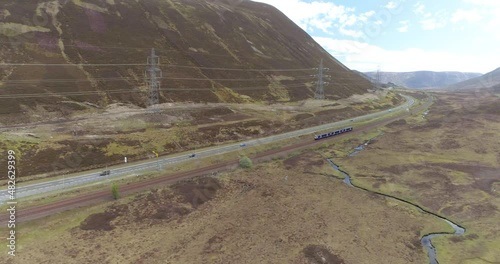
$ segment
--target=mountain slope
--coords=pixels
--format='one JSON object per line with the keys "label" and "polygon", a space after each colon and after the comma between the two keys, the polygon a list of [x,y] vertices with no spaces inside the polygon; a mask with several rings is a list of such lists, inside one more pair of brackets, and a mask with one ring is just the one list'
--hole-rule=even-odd
{"label": "mountain slope", "polygon": [[[294,101],[313,97],[315,69],[322,57],[332,79],[325,91],[327,98],[344,98],[354,94],[364,94],[371,85],[368,81],[348,69],[332,57],[308,35],[277,9],[268,5],[249,1],[167,0],[136,1],[90,0],[31,1],[27,2],[0,0],[0,42],[8,44],[0,46],[0,63],[59,64],[68,66],[22,66],[16,65],[0,66],[0,117],[15,117],[17,122],[19,113],[46,111],[68,112],[83,108],[90,104],[106,105],[113,102],[124,102],[144,106],[148,105],[148,94],[144,79],[147,58],[154,47],[159,57],[163,73],[160,102],[179,101],[213,102],[278,101]],[[270,69],[298,69],[293,71],[270,71]],[[106,66],[89,64],[111,64]]]}
{"label": "mountain slope", "polygon": [[[391,82],[396,84],[402,86],[419,89],[420,88],[434,88],[447,86],[456,83],[476,77],[482,75],[479,73],[447,72],[418,71],[415,72],[380,72],[380,81],[383,83],[387,83]],[[374,80],[378,79],[377,72],[365,72],[364,74]]]}
{"label": "mountain slope", "polygon": [[352,71],[359,75],[363,78],[371,82],[375,81],[373,80],[375,79],[370,78],[369,76],[362,72],[356,71],[358,70],[354,70]]}
{"label": "mountain slope", "polygon": [[468,90],[472,89],[491,88],[500,85],[500,68],[498,68],[494,70],[479,77],[474,78],[446,87],[447,89],[456,90]]}

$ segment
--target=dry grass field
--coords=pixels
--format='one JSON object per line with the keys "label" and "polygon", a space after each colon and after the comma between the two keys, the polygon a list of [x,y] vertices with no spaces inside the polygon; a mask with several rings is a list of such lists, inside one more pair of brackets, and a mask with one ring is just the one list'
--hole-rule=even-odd
{"label": "dry grass field", "polygon": [[353,157],[346,157],[345,153],[330,153],[336,156],[336,162],[353,177],[353,182],[360,186],[402,198],[420,205],[450,219],[466,228],[466,235],[458,237],[452,236],[436,238],[433,242],[437,249],[439,263],[500,263],[500,144],[500,101],[498,97],[480,97],[469,94],[453,94],[441,93],[427,115],[414,116],[391,124],[385,129],[385,134],[370,144],[364,151]]}
{"label": "dry grass field", "polygon": [[4,257],[0,263],[226,263],[387,263],[425,263],[427,258],[419,239],[425,233],[447,230],[447,226],[441,221],[423,214],[404,204],[349,187],[333,176],[334,171],[320,153],[330,147],[312,150],[282,159],[260,164],[251,169],[240,169],[222,174],[217,177],[204,177],[93,207],[78,209],[20,225],[18,229],[18,255],[10,262]]}
{"label": "dry grass field", "polygon": [[308,101],[268,105],[258,104],[165,104],[161,106],[159,118],[152,118],[144,110],[125,105],[113,105],[100,112],[83,112],[62,120],[39,124],[26,124],[20,127],[2,128],[0,138],[0,150],[12,149],[16,151],[19,162],[17,170],[22,177],[18,177],[19,182],[40,179],[58,174],[100,168],[110,165],[122,164],[126,156],[129,162],[155,157],[154,152],[164,155],[187,151],[194,151],[199,148],[213,146],[224,143],[251,139],[345,119],[355,116],[392,107],[400,103],[402,99],[393,93],[379,91],[374,93],[354,96],[343,100],[339,100],[334,104],[330,101]]}

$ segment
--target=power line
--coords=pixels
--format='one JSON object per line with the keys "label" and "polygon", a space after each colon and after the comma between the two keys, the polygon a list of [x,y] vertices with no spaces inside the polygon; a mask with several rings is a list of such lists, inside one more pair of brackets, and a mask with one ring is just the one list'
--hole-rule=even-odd
{"label": "power line", "polygon": [[254,69],[234,68],[213,68],[207,67],[187,66],[170,64],[168,65],[163,65],[166,67],[187,68],[202,69],[211,70],[215,70],[236,71],[246,71],[253,72],[251,71],[258,72],[282,72],[291,71],[289,72],[298,71],[311,71],[315,70],[314,68],[294,69]]}
{"label": "power line", "polygon": [[[159,65],[164,67],[187,68],[200,69],[213,70],[236,71],[246,71],[253,72],[251,71],[260,72],[280,72],[291,71],[289,72],[298,71],[310,71],[315,70],[314,68],[292,69],[271,69],[267,68],[263,69],[234,68],[207,67],[190,66],[184,65],[167,64],[165,65]],[[98,67],[121,66],[148,66],[148,64],[140,64],[142,63],[136,64],[39,64],[33,63],[35,64],[17,63],[2,63],[0,66],[32,66],[65,67]]]}
{"label": "power line", "polygon": [[[38,98],[60,96],[79,96],[92,95],[111,94],[124,93],[122,94],[131,93],[144,93],[147,91],[141,91],[137,89],[118,89],[116,90],[88,91],[69,92],[65,92],[51,93],[53,92],[46,93],[24,94],[20,94],[0,95],[0,99],[8,99],[31,98]],[[204,87],[206,88],[162,88],[157,90],[162,91],[187,91],[185,92],[194,91],[212,91],[212,89],[218,89],[216,88],[210,88]],[[267,86],[258,86],[254,87],[229,88],[234,91],[243,90],[267,90],[270,88]],[[289,88],[304,87],[304,84],[292,84],[284,87]]]}
{"label": "power line", "polygon": [[[88,82],[90,79],[25,79],[23,80],[18,79],[14,80],[7,80],[2,83],[9,84],[13,84],[36,83],[54,83],[77,82]],[[171,80],[182,80],[205,81],[268,81],[271,79],[265,78],[213,78],[215,79],[209,78],[179,78],[165,77],[158,78],[156,79]],[[99,81],[139,81],[133,78],[127,77],[108,77],[106,78],[92,78],[92,80]],[[294,78],[293,80],[302,80],[311,79],[311,76],[299,76]]]}

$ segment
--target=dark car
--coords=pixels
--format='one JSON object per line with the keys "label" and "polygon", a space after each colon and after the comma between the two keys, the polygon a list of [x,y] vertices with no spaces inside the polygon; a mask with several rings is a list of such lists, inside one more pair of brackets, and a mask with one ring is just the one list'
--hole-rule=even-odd
{"label": "dark car", "polygon": [[192,158],[196,156],[196,154],[194,153],[190,155],[189,154],[189,158]]}
{"label": "dark car", "polygon": [[103,176],[110,175],[110,170],[107,170],[102,172],[98,175],[100,176]]}

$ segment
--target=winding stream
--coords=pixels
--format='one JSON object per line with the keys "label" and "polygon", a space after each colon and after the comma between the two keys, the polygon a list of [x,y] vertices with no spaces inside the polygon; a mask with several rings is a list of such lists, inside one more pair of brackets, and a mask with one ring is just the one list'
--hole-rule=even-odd
{"label": "winding stream", "polygon": [[335,170],[339,171],[344,176],[343,181],[348,186],[359,189],[365,191],[375,193],[375,194],[394,199],[399,201],[410,205],[416,208],[420,212],[428,214],[439,218],[446,222],[454,229],[454,233],[449,233],[445,232],[439,233],[433,233],[425,235],[421,238],[422,245],[426,248],[429,259],[429,264],[439,264],[435,247],[432,244],[432,239],[439,236],[450,235],[463,235],[466,229],[460,226],[441,216],[427,210],[416,204],[407,201],[400,198],[378,192],[369,190],[355,185],[351,182],[351,177],[330,159],[327,160]]}

